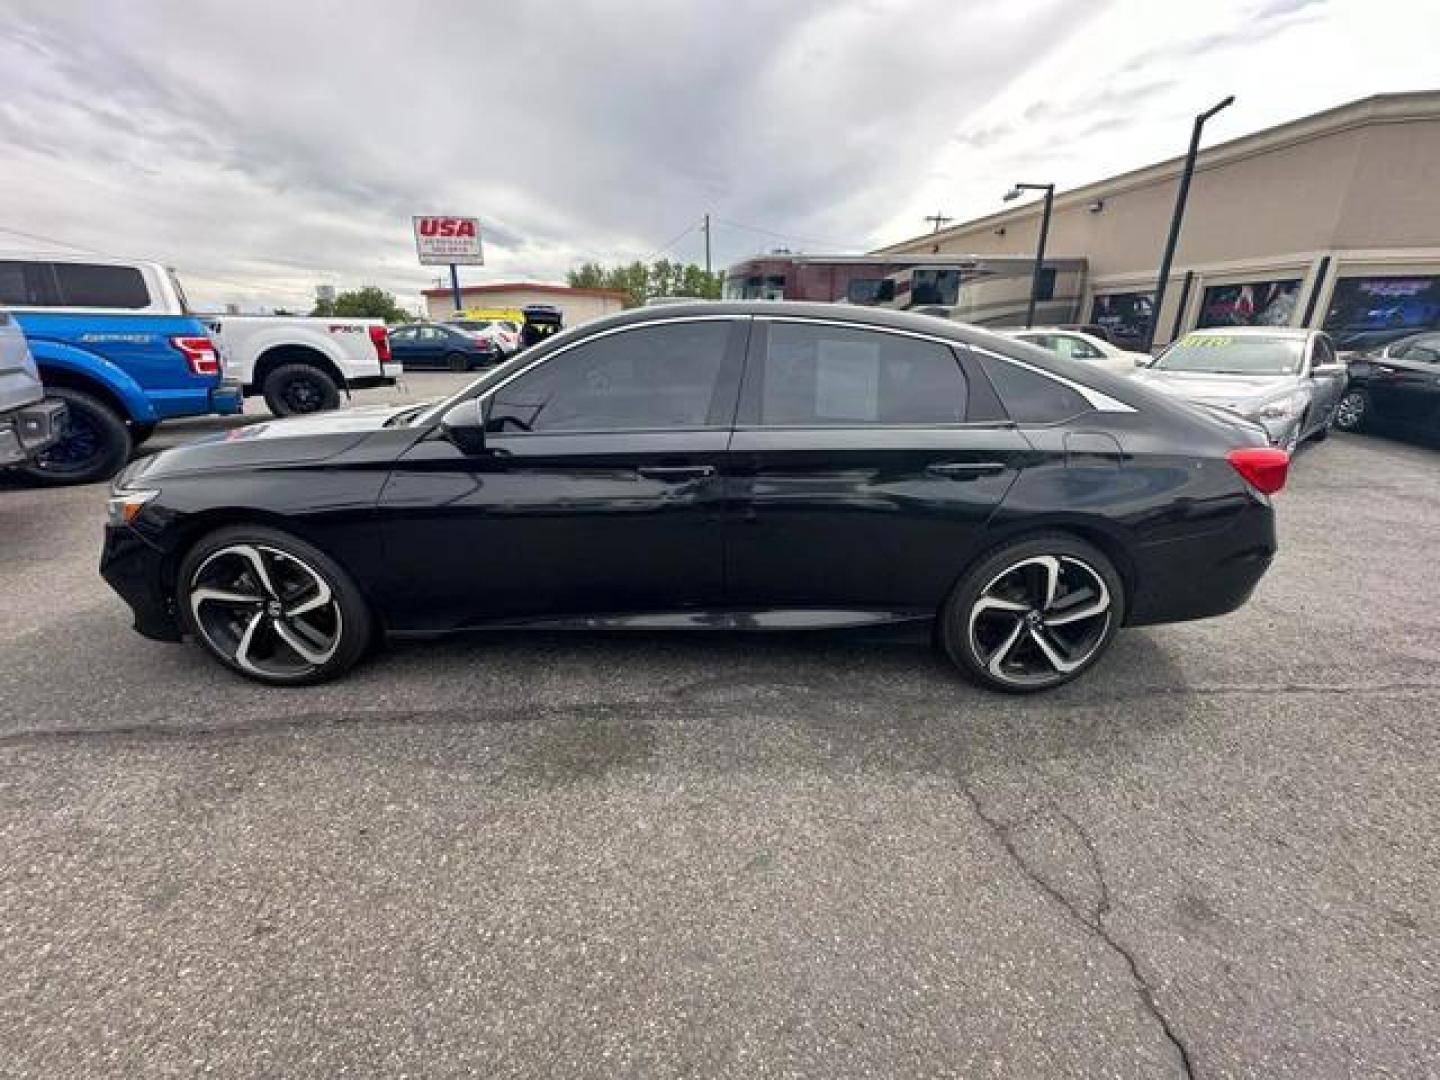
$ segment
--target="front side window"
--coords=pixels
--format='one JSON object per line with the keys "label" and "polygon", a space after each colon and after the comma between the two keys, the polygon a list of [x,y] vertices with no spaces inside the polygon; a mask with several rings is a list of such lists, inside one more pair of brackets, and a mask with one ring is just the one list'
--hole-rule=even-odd
{"label": "front side window", "polygon": [[1151,322],[1153,314],[1153,292],[1124,292],[1096,295],[1093,300],[1089,321],[1106,330],[1112,342],[1123,347],[1131,347],[1143,341]]}
{"label": "front side window", "polygon": [[1223,326],[1287,326],[1291,324],[1297,305],[1301,284],[1299,279],[1213,286],[1205,289],[1198,324],[1200,328]]}
{"label": "front side window", "polygon": [[894,334],[819,324],[775,322],[769,325],[763,364],[746,378],[758,379],[758,421],[761,425],[791,427],[962,423],[966,418],[968,387],[954,351],[942,344]]}
{"label": "front side window", "polygon": [[1008,416],[1017,423],[1044,424],[1064,421],[1088,411],[1091,407],[1084,397],[1061,382],[1022,366],[984,353],[976,353]]}
{"label": "front side window", "polygon": [[138,268],[83,263],[54,263],[61,306],[124,309],[140,309],[150,306],[151,300],[142,274]]}
{"label": "front side window", "polygon": [[709,427],[732,323],[729,319],[654,325],[616,333],[572,348],[497,390],[489,408],[487,426],[494,431],[566,432],[571,431],[670,430]]}

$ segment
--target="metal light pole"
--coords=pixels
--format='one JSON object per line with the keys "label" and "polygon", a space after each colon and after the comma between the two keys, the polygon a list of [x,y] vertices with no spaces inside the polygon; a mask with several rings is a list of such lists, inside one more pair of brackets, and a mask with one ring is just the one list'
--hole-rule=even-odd
{"label": "metal light pole", "polygon": [[1152,309],[1141,351],[1148,352],[1152,346],[1179,236],[1190,185],[1195,165],[1203,127],[1207,120],[1233,103],[1236,97],[1230,95],[1208,110],[1198,115],[1194,121],[1191,140],[1181,178],[1169,232],[1161,263]]}
{"label": "metal light pole", "polygon": [[1025,323],[1026,328],[1033,327],[1034,315],[1040,289],[1046,245],[1053,204],[1054,184],[1040,184],[1018,183],[1002,197],[1007,202],[1019,197],[1023,191],[1044,191],[1044,205]]}

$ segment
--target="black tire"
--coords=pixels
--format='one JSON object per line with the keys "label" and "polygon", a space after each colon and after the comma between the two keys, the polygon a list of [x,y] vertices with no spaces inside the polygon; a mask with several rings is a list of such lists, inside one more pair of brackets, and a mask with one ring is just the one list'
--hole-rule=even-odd
{"label": "black tire", "polygon": [[[946,653],[968,678],[982,686],[1012,693],[1026,693],[1055,688],[1083,674],[1105,653],[1124,619],[1126,596],[1123,582],[1110,560],[1095,546],[1066,533],[1048,533],[1012,540],[982,557],[962,576],[939,614],[939,638]],[[1041,560],[1054,560],[1057,585],[1052,603],[1047,607],[1042,596],[1052,565]],[[1076,618],[1092,608],[1095,614]]]}
{"label": "black tire", "polygon": [[66,433],[59,442],[39,456],[34,462],[17,468],[18,472],[36,482],[52,486],[94,483],[110,479],[129,461],[133,448],[132,436],[125,420],[107,404],[91,394],[65,387],[46,387],[47,396],[64,401],[68,410]]}
{"label": "black tire", "polygon": [[[176,606],[184,632],[220,663],[246,677],[270,685],[310,685],[336,678],[354,665],[370,647],[374,625],[367,603],[350,576],[320,549],[291,535],[268,526],[226,526],[205,536],[188,551],[181,562],[175,584]],[[195,591],[208,585],[234,593],[253,592],[262,598],[252,603],[197,600]],[[297,631],[298,616],[276,615],[321,595],[315,580],[323,581],[329,594],[321,606],[305,614],[305,625]],[[286,633],[324,658],[315,664],[286,644],[280,635]],[[236,548],[257,552],[272,588],[262,586],[250,557],[237,553]],[[237,571],[249,577],[225,581]]]}
{"label": "black tire", "polygon": [[445,362],[449,371],[458,373],[463,372],[468,372],[471,368],[471,363],[469,357],[462,353],[456,352],[446,353]]}
{"label": "black tire", "polygon": [[154,434],[158,427],[156,422],[132,422],[129,427],[133,447],[139,447]]}
{"label": "black tire", "polygon": [[275,417],[284,417],[307,414],[337,409],[340,404],[340,392],[335,380],[323,369],[308,363],[282,364],[270,372],[264,380],[263,393],[268,408]]}
{"label": "black tire", "polygon": [[1344,432],[1356,432],[1364,430],[1368,423],[1370,415],[1371,403],[1367,392],[1361,389],[1350,389],[1343,394],[1337,406],[1333,424]]}

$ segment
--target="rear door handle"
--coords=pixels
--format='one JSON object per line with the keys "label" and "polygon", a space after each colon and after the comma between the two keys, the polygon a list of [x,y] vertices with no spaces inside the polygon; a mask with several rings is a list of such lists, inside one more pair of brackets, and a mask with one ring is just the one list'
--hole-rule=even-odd
{"label": "rear door handle", "polygon": [[716,471],[715,466],[705,465],[678,465],[676,466],[645,466],[637,469],[638,474],[643,477],[671,482],[705,478],[714,475]]}
{"label": "rear door handle", "polygon": [[928,465],[925,471],[931,475],[962,480],[1001,473],[1006,470],[1006,464],[998,462],[941,462]]}

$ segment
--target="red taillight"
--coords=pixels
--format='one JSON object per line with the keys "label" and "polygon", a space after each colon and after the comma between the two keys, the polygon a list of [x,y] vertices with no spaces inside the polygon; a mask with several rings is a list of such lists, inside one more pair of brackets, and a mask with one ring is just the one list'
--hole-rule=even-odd
{"label": "red taillight", "polygon": [[392,355],[387,329],[382,326],[372,325],[368,327],[369,336],[376,350],[380,362],[385,363],[391,361]]}
{"label": "red taillight", "polygon": [[203,336],[171,336],[170,341],[171,345],[183,354],[192,373],[199,375],[215,375],[221,372],[220,358],[211,339]]}
{"label": "red taillight", "polygon": [[1274,494],[1283,488],[1287,478],[1290,455],[1284,450],[1267,447],[1246,447],[1232,450],[1226,455],[1228,461],[1246,482],[1263,494]]}

